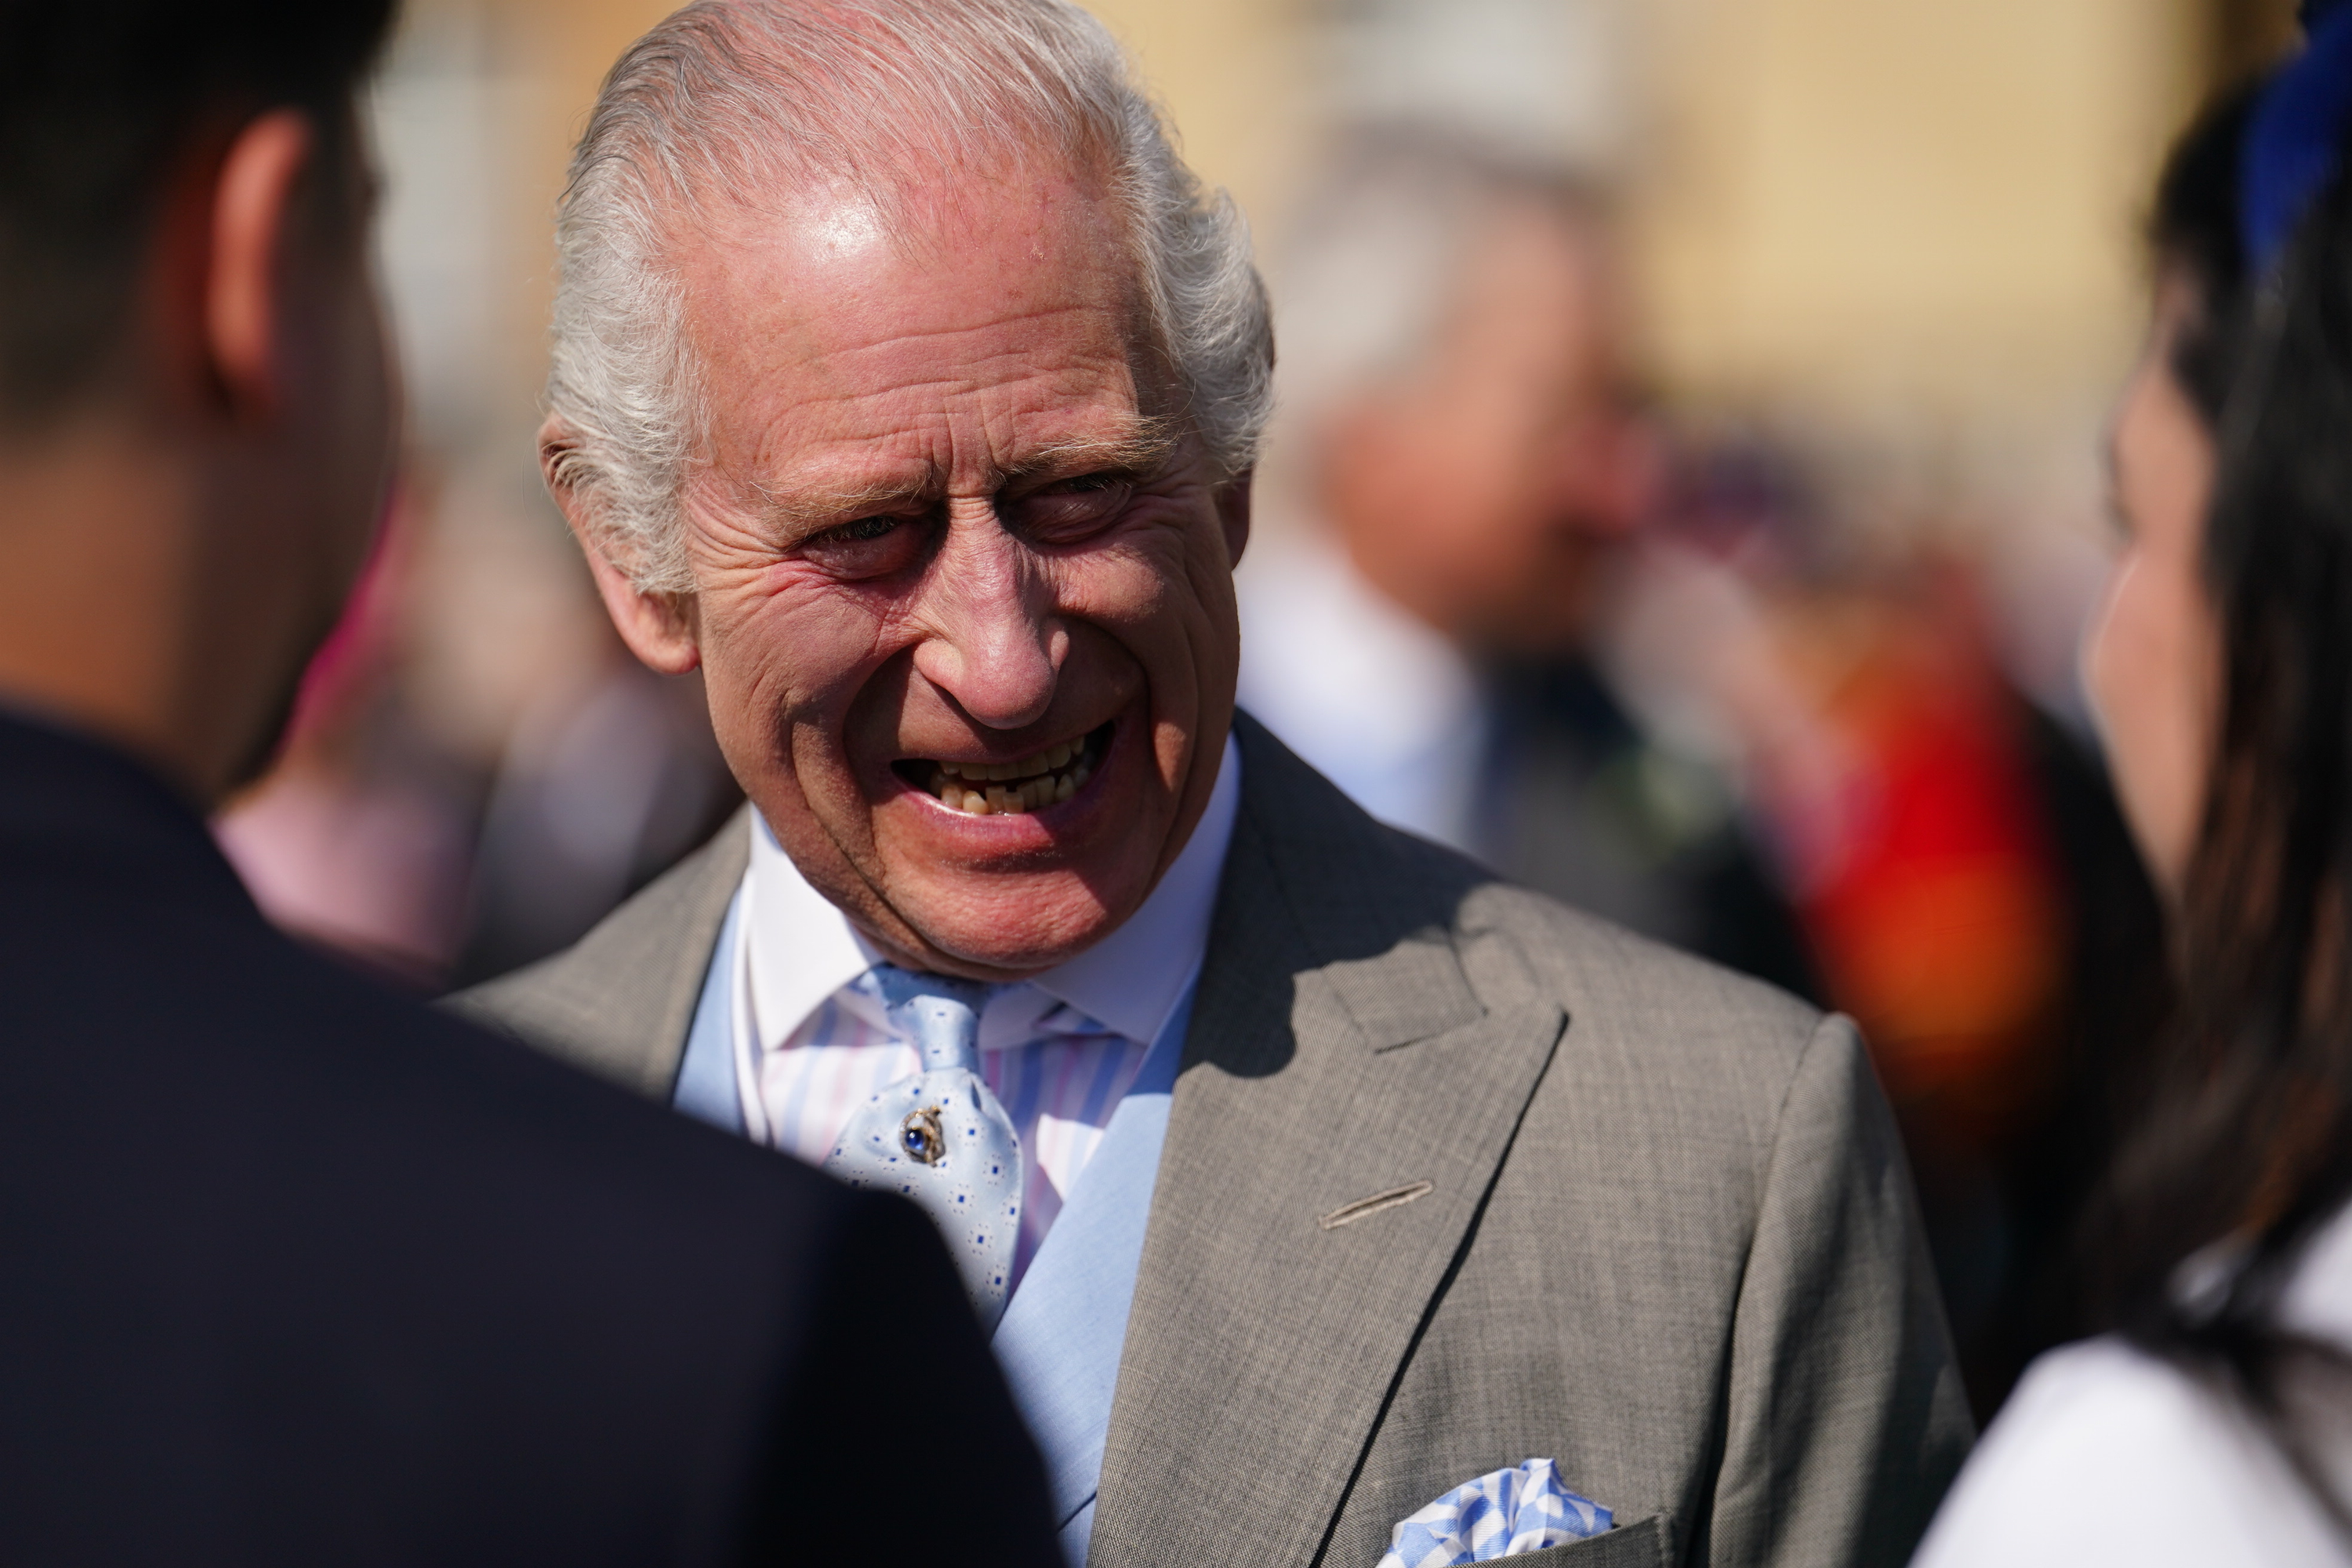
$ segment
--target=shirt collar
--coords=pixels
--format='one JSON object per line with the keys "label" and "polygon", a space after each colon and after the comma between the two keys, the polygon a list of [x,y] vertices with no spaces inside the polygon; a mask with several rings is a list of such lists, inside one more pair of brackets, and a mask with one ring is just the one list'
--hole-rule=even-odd
{"label": "shirt collar", "polygon": [[[1241,761],[1237,743],[1227,735],[1209,805],[1181,852],[1136,913],[1094,946],[1032,979],[1030,984],[1129,1039],[1148,1044],[1156,1038],[1189,990],[1204,955],[1216,893],[1239,808]],[[836,992],[885,958],[799,871],[756,809],[751,858],[743,886],[748,968],[762,1047],[779,1046]]]}

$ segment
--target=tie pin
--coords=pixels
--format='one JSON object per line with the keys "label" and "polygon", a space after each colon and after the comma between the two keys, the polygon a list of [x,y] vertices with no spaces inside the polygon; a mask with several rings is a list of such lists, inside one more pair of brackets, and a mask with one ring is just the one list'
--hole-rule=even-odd
{"label": "tie pin", "polygon": [[936,1165],[944,1158],[946,1148],[939,1106],[930,1106],[912,1111],[903,1120],[899,1132],[900,1146],[911,1159],[926,1165]]}

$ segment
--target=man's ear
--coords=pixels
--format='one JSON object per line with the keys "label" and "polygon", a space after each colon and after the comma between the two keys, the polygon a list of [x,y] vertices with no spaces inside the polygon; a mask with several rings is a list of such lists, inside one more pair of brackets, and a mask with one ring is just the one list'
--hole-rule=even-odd
{"label": "man's ear", "polygon": [[278,110],[257,117],[238,132],[223,158],[214,188],[203,309],[203,345],[216,381],[236,410],[266,417],[277,412],[289,392],[284,383],[289,282],[293,274],[286,250],[295,237],[301,182],[319,154],[319,138],[310,117],[295,110]]}
{"label": "man's ear", "polygon": [[684,675],[700,663],[691,595],[643,590],[606,555],[592,521],[593,499],[583,493],[573,479],[577,469],[569,460],[576,448],[572,428],[558,416],[550,416],[539,432],[539,452],[545,482],[583,553],[610,618],[629,650],[646,667],[665,675]]}
{"label": "man's ear", "polygon": [[1252,518],[1252,500],[1255,468],[1245,470],[1219,486],[1215,493],[1215,503],[1228,552],[1229,564],[1238,567],[1250,536]]}

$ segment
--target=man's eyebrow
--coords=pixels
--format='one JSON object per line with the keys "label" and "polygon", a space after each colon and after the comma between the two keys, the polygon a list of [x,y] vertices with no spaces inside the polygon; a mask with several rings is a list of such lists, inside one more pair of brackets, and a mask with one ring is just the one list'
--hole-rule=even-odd
{"label": "man's eyebrow", "polygon": [[[761,486],[761,513],[772,527],[788,535],[797,535],[875,514],[929,509],[939,503],[946,489],[938,474],[838,488]],[[1140,418],[1115,435],[1074,438],[1040,449],[999,475],[999,489],[1087,473],[1108,472],[1135,479],[1150,475],[1163,466],[1180,441],[1168,421]]]}
{"label": "man's eyebrow", "polygon": [[842,489],[796,488],[789,491],[762,488],[764,515],[771,523],[788,532],[797,533],[884,512],[926,508],[938,503],[938,484],[928,479],[917,481],[881,481]]}
{"label": "man's eyebrow", "polygon": [[1083,437],[1055,444],[1027,458],[1006,471],[1002,479],[1007,487],[1037,479],[1103,472],[1139,478],[1155,472],[1164,465],[1178,444],[1178,437],[1168,420],[1140,418],[1116,436]]}

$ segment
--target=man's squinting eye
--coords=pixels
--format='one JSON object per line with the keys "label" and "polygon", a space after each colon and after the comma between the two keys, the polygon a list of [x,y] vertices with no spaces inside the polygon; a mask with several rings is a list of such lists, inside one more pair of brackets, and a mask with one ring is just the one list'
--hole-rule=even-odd
{"label": "man's squinting eye", "polygon": [[858,519],[825,530],[805,540],[797,553],[836,575],[856,578],[887,575],[910,563],[921,547],[925,531],[914,518],[883,515]]}
{"label": "man's squinting eye", "polygon": [[1004,503],[1003,510],[1009,525],[1048,544],[1076,542],[1110,525],[1127,510],[1136,486],[1126,475],[1106,473],[1084,475],[1063,480]]}

